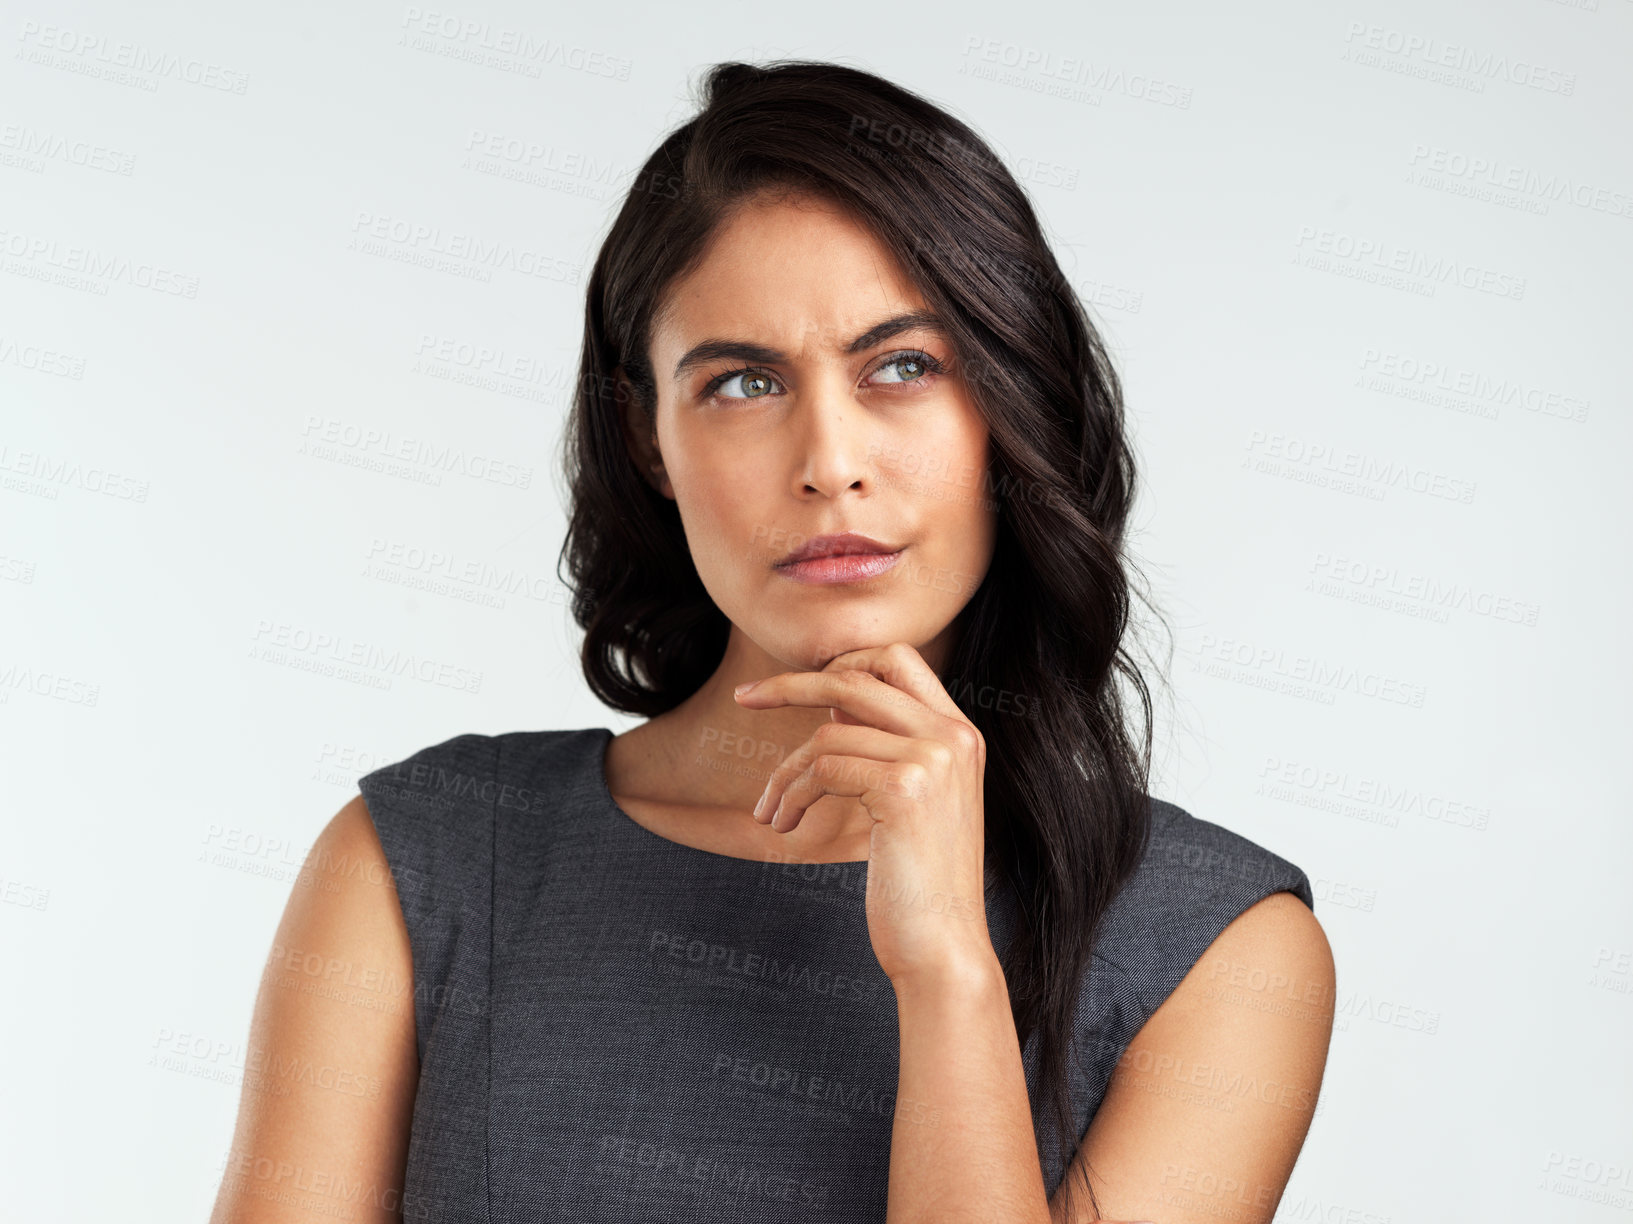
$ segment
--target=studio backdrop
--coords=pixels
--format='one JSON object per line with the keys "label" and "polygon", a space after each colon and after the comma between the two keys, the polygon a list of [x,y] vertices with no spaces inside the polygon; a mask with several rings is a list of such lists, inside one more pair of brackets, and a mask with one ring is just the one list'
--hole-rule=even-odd
{"label": "studio backdrop", "polygon": [[[1339,972],[1333,1036],[1318,1111],[1277,1216],[1288,1221],[1614,1220],[1633,1208],[1633,916],[1624,742],[1628,735],[1627,343],[1633,250],[1632,5],[1619,0],[1477,3],[700,6],[300,3],[251,8],[195,3],[0,5],[0,938],[7,984],[1,1197],[13,1219],[205,1219],[221,1178],[243,1076],[251,1007],[279,917],[314,839],[367,772],[463,732],[634,725],[592,698],[557,563],[564,530],[559,444],[577,373],[587,268],[633,175],[661,135],[694,111],[693,85],[711,62],[800,56],[855,64],[925,94],[982,132],[1025,187],[1123,379],[1141,479],[1132,546],[1174,631],[1173,698],[1160,707],[1153,792],[1306,868]],[[910,133],[859,133],[889,151]]]}

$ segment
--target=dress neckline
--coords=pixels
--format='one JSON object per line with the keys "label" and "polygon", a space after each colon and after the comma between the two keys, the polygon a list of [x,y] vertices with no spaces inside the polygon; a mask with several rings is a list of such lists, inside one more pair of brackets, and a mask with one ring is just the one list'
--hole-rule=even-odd
{"label": "dress neckline", "polygon": [[632,829],[638,840],[649,840],[664,844],[677,851],[723,862],[763,868],[770,866],[821,866],[859,868],[865,871],[870,860],[838,860],[822,862],[807,862],[783,858],[769,859],[754,859],[712,851],[672,840],[642,825],[620,806],[611,792],[606,771],[606,752],[615,733],[609,728],[597,727],[589,738],[591,758],[589,772],[594,776],[602,805],[607,813]]}

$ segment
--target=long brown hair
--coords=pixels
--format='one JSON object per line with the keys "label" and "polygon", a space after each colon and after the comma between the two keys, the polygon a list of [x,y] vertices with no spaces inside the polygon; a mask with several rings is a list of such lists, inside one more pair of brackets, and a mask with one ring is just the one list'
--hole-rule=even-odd
{"label": "long brown hair", "polygon": [[[701,112],[668,135],[640,169],[600,249],[589,280],[580,375],[567,427],[564,461],[572,505],[563,551],[586,679],[599,698],[613,709],[650,717],[672,709],[698,689],[722,661],[730,627],[693,567],[676,505],[647,484],[626,449],[621,423],[628,392],[651,419],[657,394],[647,352],[652,322],[666,288],[696,265],[709,238],[736,207],[770,189],[814,193],[840,205],[891,250],[947,329],[989,434],[989,484],[999,511],[996,551],[984,581],[960,615],[959,637],[941,681],[986,739],[987,860],[1020,900],[1020,920],[1003,961],[1019,1041],[1039,1034],[1039,1101],[1050,1102],[1064,1170],[1078,1147],[1067,1070],[1078,995],[1103,913],[1146,849],[1152,723],[1151,693],[1130,651],[1135,569],[1124,547],[1136,476],[1117,376],[1084,307],[1050,251],[1028,197],[977,133],[924,98],[865,71],[824,61],[782,60],[763,65],[723,62],[706,71]],[[1138,737],[1126,722],[1135,705],[1142,716]]]}

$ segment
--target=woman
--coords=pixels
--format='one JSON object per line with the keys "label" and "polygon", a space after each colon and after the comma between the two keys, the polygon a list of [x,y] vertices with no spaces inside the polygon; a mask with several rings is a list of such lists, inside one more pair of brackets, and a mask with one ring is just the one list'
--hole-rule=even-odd
{"label": "woman", "polygon": [[[1258,845],[1147,795],[1151,699],[1126,646],[1131,566],[1122,548],[1134,477],[1116,378],[1020,187],[976,134],[929,102],[869,74],[829,63],[715,66],[702,113],[669,136],[640,172],[601,250],[589,283],[580,389],[568,427],[572,515],[566,546],[587,681],[604,703],[649,720],[619,737],[604,728],[460,735],[371,774],[321,835],[280,927],[251,1032],[258,1064],[320,1070],[249,1077],[215,1219],[290,1219],[279,1211],[433,1219],[1161,1220],[1270,1220],[1313,1115],[1331,1029],[1333,967],[1304,872]],[[1144,736],[1129,731],[1121,682],[1140,700]]]}

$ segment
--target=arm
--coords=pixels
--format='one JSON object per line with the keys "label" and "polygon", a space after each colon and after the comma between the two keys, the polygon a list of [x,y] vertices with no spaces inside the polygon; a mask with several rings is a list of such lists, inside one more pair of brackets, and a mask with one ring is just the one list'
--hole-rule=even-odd
{"label": "arm", "polygon": [[361,795],[342,807],[317,839],[289,898],[262,977],[253,1015],[235,1134],[210,1224],[266,1224],[342,1218],[373,1224],[399,1218],[410,1121],[418,1073],[409,939],[386,860]]}
{"label": "arm", "polygon": [[896,983],[901,1049],[896,1113],[893,1125],[887,1201],[887,1224],[966,1221],[1048,1222],[1048,1206],[1034,1134],[1020,1048],[997,954],[962,971]]}
{"label": "arm", "polygon": [[[1227,926],[1125,1049],[1067,1177],[1079,1177],[1086,1161],[1100,1208],[1115,1220],[1150,1220],[1165,1224],[1269,1224],[1308,1132],[1323,1076],[1334,1011],[1335,969],[1326,936],[1311,910],[1290,892],[1277,892],[1256,903]],[[1093,1219],[1085,1195],[1078,1193],[1075,1218],[1065,1221],[1057,1196],[1053,1224],[1086,1224]]]}

